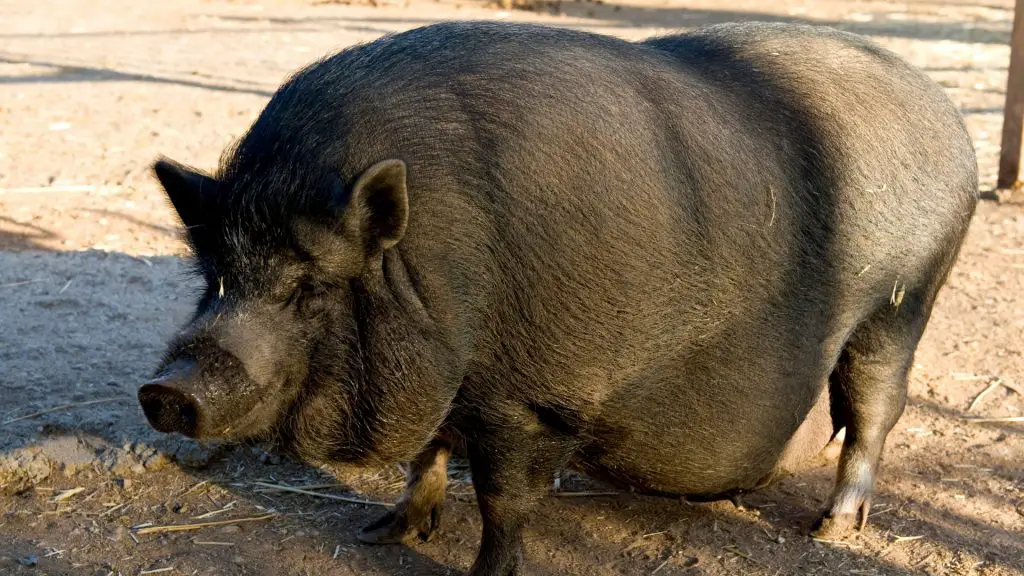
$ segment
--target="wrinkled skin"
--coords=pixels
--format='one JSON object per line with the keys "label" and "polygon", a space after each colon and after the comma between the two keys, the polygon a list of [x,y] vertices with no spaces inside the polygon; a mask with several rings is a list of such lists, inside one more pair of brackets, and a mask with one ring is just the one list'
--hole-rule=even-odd
{"label": "wrinkled skin", "polygon": [[555,470],[566,465],[643,492],[717,498],[754,490],[817,454],[837,430],[845,429],[835,493],[816,530],[836,538],[865,521],[884,440],[905,406],[907,373],[934,302],[958,252],[976,203],[975,155],[962,121],[940,88],[891,54],[860,38],[826,29],[764,24],[724,25],[636,44],[567,30],[489,23],[450,23],[426,27],[353,48],[305,69],[281,88],[214,177],[162,159],[154,169],[185,226],[205,288],[194,318],[171,344],[155,378],[138,392],[144,411],[156,429],[202,437],[272,437],[311,461],[411,462],[408,487],[394,510],[359,534],[367,543],[409,542],[428,537],[441,520],[448,456],[461,442],[470,461],[484,532],[472,576],[523,574],[522,529]]}

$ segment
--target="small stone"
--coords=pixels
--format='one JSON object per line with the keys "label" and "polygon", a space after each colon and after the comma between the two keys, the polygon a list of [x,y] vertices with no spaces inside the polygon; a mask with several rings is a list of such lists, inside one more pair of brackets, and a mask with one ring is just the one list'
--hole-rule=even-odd
{"label": "small stone", "polygon": [[154,471],[159,470],[167,466],[170,462],[169,458],[163,453],[159,452],[155,452],[143,462],[143,466],[148,470]]}
{"label": "small stone", "polygon": [[116,466],[119,460],[112,453],[106,453],[100,458],[100,462],[107,471],[112,471]]}
{"label": "small stone", "polygon": [[118,542],[122,541],[128,534],[128,529],[122,525],[118,525],[115,529],[111,537],[111,540]]}
{"label": "small stone", "polygon": [[241,532],[241,528],[237,525],[228,525],[221,528],[219,532],[230,534]]}
{"label": "small stone", "polygon": [[258,446],[255,446],[251,448],[252,452],[258,459],[261,464],[277,465],[280,464],[280,457]]}
{"label": "small stone", "polygon": [[141,463],[135,463],[130,468],[131,472],[138,474],[145,474],[146,470],[145,466]]}

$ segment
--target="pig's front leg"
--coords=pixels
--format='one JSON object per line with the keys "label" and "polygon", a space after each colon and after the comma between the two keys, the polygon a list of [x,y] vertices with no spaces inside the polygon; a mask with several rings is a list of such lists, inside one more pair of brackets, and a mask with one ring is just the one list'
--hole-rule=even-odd
{"label": "pig's front leg", "polygon": [[467,436],[467,448],[483,526],[481,546],[468,576],[520,576],[524,574],[523,559],[523,529],[536,502],[547,494],[553,473],[566,462],[574,444],[571,439],[551,434],[541,426],[531,430],[517,429],[514,425],[496,426]]}
{"label": "pig's front leg", "polygon": [[416,541],[427,541],[439,526],[448,481],[447,466],[452,448],[451,438],[441,435],[433,441],[409,465],[406,487],[394,509],[359,532],[356,537],[364,543],[377,544],[412,543]]}

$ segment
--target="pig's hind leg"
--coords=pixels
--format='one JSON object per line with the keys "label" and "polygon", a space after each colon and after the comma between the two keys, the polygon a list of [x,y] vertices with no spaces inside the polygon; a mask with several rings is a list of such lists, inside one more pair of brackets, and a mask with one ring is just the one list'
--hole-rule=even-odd
{"label": "pig's hind leg", "polygon": [[843,351],[830,379],[831,410],[835,429],[847,428],[840,456],[836,485],[829,508],[815,527],[814,535],[827,538],[842,538],[855,528],[862,530],[867,521],[875,479],[886,437],[902,414],[906,403],[909,371],[912,365],[915,351],[930,313],[932,298],[919,298],[908,291],[902,301],[893,303],[878,311],[855,330]]}

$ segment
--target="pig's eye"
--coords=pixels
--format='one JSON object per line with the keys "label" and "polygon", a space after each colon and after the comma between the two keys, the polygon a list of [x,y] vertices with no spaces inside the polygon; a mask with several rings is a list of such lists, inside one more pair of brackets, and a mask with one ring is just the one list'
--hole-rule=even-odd
{"label": "pig's eye", "polygon": [[319,296],[323,292],[320,288],[310,281],[304,280],[296,284],[285,303],[285,307],[297,306],[301,308],[311,300]]}

